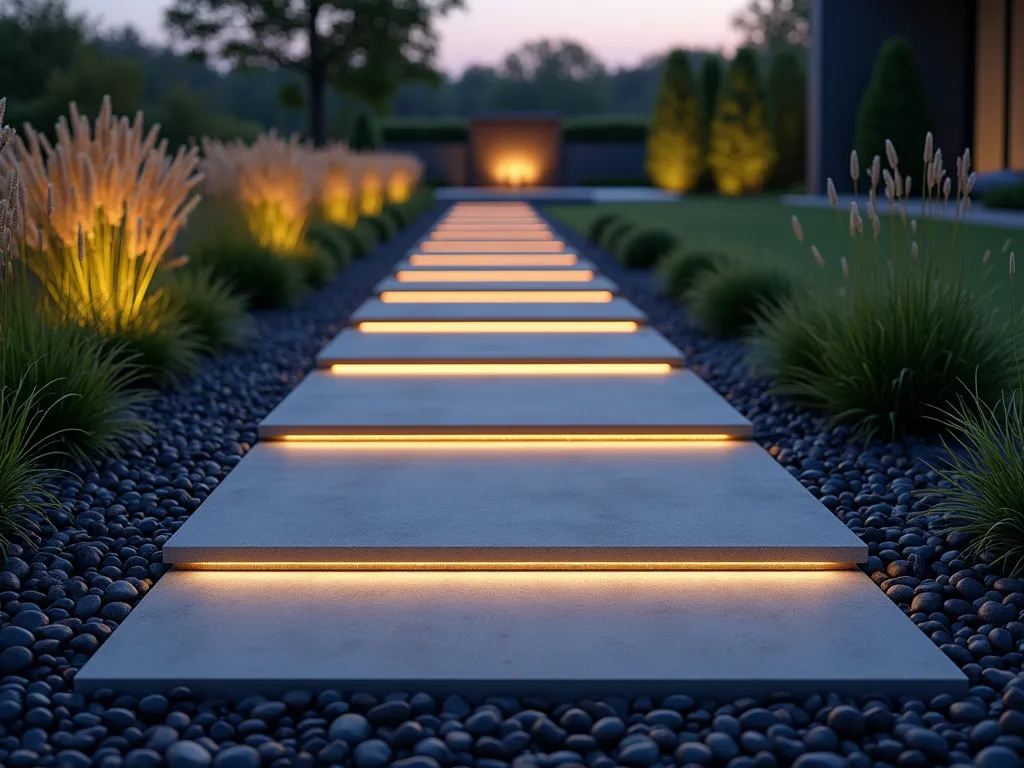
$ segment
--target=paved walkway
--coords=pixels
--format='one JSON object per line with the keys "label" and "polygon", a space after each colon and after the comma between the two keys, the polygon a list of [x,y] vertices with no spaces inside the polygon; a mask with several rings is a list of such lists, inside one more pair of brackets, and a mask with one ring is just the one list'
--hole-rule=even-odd
{"label": "paved walkway", "polygon": [[751,439],[751,424],[686,366],[681,352],[646,323],[642,311],[616,294],[619,287],[570,252],[529,204],[456,203],[317,358],[318,367],[260,424],[260,442],[163,548],[164,561],[174,565],[76,677],[78,690],[112,689],[138,694],[185,685],[206,696],[276,695],[296,687],[489,695],[535,693],[561,696],[656,695],[674,692],[727,697],[786,691],[933,695],[967,690],[967,679],[858,568],[868,548]]}
{"label": "paved walkway", "polygon": [[[1024,228],[1024,211],[989,209],[982,204],[972,201],[967,221],[976,224],[1009,228]],[[783,195],[781,199],[784,205],[809,208],[825,208],[832,207],[826,195],[790,194]],[[849,209],[851,202],[856,201],[861,211],[866,210],[869,196],[839,195],[839,205],[844,211]],[[944,211],[940,206],[930,209],[930,217],[950,220],[955,217],[954,206],[950,203]],[[914,217],[920,213],[920,200],[916,204],[911,203],[908,210]],[[883,199],[880,205],[880,211],[888,211],[888,203]]]}

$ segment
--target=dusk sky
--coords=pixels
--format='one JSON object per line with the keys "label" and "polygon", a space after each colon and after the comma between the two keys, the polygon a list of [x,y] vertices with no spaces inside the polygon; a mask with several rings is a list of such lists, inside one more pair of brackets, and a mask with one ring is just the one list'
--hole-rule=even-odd
{"label": "dusk sky", "polygon": [[[661,52],[675,46],[691,48],[732,48],[738,39],[731,26],[731,17],[749,0],[466,0],[467,10],[451,14],[438,25],[442,36],[439,65],[446,71],[456,74],[472,63],[494,64],[522,42],[543,37],[569,37],[583,42],[611,66],[634,65],[649,54]],[[104,26],[132,23],[150,40],[162,40],[162,15],[171,0],[69,0],[73,10],[86,12]]]}

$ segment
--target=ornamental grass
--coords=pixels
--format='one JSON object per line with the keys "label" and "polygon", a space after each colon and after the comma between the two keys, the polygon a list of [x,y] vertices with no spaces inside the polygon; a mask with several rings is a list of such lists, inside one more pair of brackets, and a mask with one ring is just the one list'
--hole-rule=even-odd
{"label": "ornamental grass", "polygon": [[93,123],[71,103],[69,117],[62,117],[56,125],[54,142],[28,125],[24,137],[15,137],[12,152],[0,154],[5,198],[17,192],[21,197],[22,219],[15,224],[15,235],[26,262],[44,290],[56,322],[69,322],[91,329],[109,341],[139,352],[155,378],[171,377],[195,369],[196,349],[185,319],[168,307],[153,283],[158,270],[177,267],[184,261],[168,259],[175,239],[199,199],[194,192],[200,180],[197,151],[180,149],[171,157],[155,126],[146,130],[141,111],[132,120],[114,115],[109,98],[105,98]]}
{"label": "ornamental grass", "polygon": [[343,145],[333,145],[322,150],[321,155],[323,166],[323,174],[320,199],[320,206],[324,220],[336,226],[352,230],[359,218],[358,181],[354,176],[352,153]]}
{"label": "ornamental grass", "polygon": [[[839,226],[849,240],[846,254],[822,254],[811,244],[811,254],[820,268],[829,259],[839,259],[845,282],[838,292],[824,288],[781,304],[758,320],[760,334],[754,346],[754,361],[775,380],[775,391],[854,425],[864,438],[934,432],[940,426],[935,414],[956,404],[972,384],[978,402],[994,407],[1017,377],[1008,318],[993,304],[991,294],[967,279],[965,264],[975,256],[962,254],[958,236],[968,213],[975,174],[970,171],[970,150],[955,160],[955,176],[948,175],[943,156],[928,133],[923,150],[925,180],[902,175],[895,146],[886,142],[886,168],[876,155],[862,176],[859,156],[851,153],[850,174],[856,190],[867,188],[869,201],[863,213],[855,202],[847,212],[840,211],[834,183],[828,179],[828,193]],[[949,238],[940,236],[937,213],[953,213],[954,223]],[[796,240],[803,242],[803,230],[794,216]],[[915,182],[922,187],[920,197],[910,201]]]}

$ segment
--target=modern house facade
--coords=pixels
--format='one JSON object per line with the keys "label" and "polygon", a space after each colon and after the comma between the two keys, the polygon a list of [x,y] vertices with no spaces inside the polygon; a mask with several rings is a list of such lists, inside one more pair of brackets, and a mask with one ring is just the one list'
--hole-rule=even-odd
{"label": "modern house facade", "polygon": [[1024,0],[812,0],[808,125],[807,185],[809,193],[823,193],[828,176],[840,183],[848,178],[849,154],[853,144],[858,105],[869,81],[876,56],[885,39],[899,34],[911,43],[925,80],[935,124],[935,141],[949,157],[960,153],[966,147],[971,147],[974,168],[979,174],[1006,169],[1024,171]]}

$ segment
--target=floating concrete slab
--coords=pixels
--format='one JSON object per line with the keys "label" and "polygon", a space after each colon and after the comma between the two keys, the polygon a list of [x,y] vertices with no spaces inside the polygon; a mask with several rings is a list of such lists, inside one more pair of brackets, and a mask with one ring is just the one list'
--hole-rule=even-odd
{"label": "floating concrete slab", "polygon": [[596,275],[589,281],[579,281],[539,282],[535,281],[515,282],[494,281],[474,282],[453,281],[449,282],[412,282],[400,281],[394,277],[385,278],[375,286],[375,293],[418,291],[479,291],[483,290],[496,291],[605,291],[616,292],[619,288],[613,281],[601,275]]}
{"label": "floating concrete slab", "polygon": [[463,264],[457,262],[434,265],[430,264],[415,263],[407,259],[396,264],[394,271],[407,271],[411,272],[422,271],[438,272],[447,271],[461,272],[474,271],[519,271],[525,269],[532,271],[561,271],[565,270],[586,271],[597,271],[596,264],[585,259],[576,259],[574,263],[534,264],[528,263],[534,256],[528,255],[522,258],[528,262],[524,264],[507,263],[488,264],[485,260],[480,263],[467,262]]}
{"label": "floating concrete slab", "polygon": [[687,369],[659,375],[570,376],[558,375],[536,376],[345,376],[314,370],[259,424],[259,437],[269,439],[301,435],[448,435],[452,434],[551,435],[715,435],[743,438],[752,436],[751,424],[698,376]]}
{"label": "floating concrete slab", "polygon": [[565,249],[565,244],[559,240],[549,241],[491,241],[487,240],[473,241],[432,241],[426,240],[419,243],[418,248],[421,252],[438,253],[562,253]]}
{"label": "floating concrete slab", "polygon": [[512,452],[475,446],[425,451],[399,447],[369,451],[355,447],[296,446],[278,443],[259,443],[163,547],[164,562],[176,564],[363,563],[530,564],[556,568],[584,563],[611,564],[627,569],[730,563],[735,568],[803,564],[847,564],[867,561],[868,547],[756,443],[737,441],[725,444],[664,447],[544,448]]}
{"label": "floating concrete slab", "polygon": [[290,688],[358,690],[378,694],[399,690],[470,696],[539,694],[555,698],[686,694],[724,699],[785,691],[798,696],[829,691],[849,696],[967,694],[968,679],[860,570],[813,572],[465,572],[350,573],[328,572],[215,572],[173,570],[165,575],[75,677],[75,689],[88,695],[106,687],[135,697],[184,685],[200,696],[235,697],[258,694],[277,698]]}
{"label": "floating concrete slab", "polygon": [[369,299],[351,315],[350,320],[353,324],[371,321],[405,322],[412,321],[620,321],[643,322],[646,317],[642,311],[626,299],[615,297],[611,302],[597,303],[577,303],[511,304],[487,303],[427,303],[413,304],[385,303],[377,298]]}
{"label": "floating concrete slab", "polygon": [[645,327],[632,333],[482,333],[477,334],[363,333],[353,329],[346,329],[336,336],[316,357],[319,367],[329,367],[333,364],[367,362],[418,363],[508,362],[521,363],[664,363],[678,366],[683,364],[683,353],[656,330]]}

